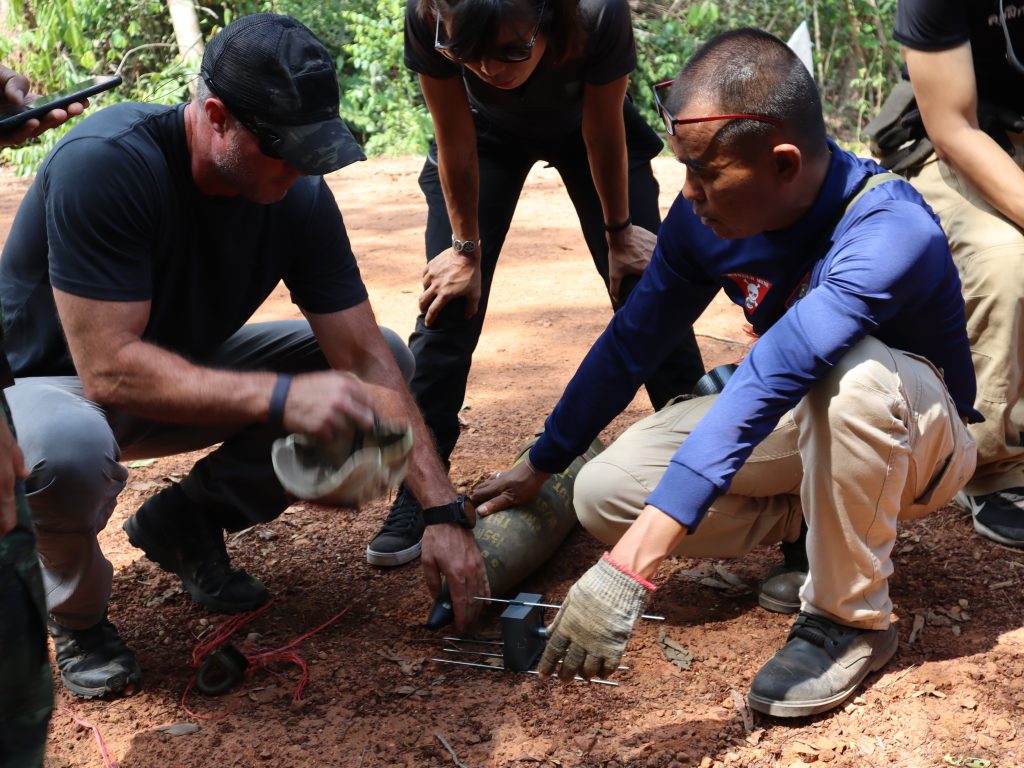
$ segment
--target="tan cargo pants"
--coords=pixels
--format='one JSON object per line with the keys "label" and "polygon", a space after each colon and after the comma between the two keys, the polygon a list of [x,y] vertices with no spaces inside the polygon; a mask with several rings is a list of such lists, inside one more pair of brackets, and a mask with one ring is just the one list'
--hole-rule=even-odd
{"label": "tan cargo pants", "polygon": [[[950,167],[934,156],[910,180],[940,218],[959,272],[967,314],[968,333],[978,384],[975,407],[985,416],[986,422],[971,425],[970,430],[977,443],[978,467],[966,490],[973,495],[982,495],[1009,488],[1024,486],[1024,448],[1020,437],[1024,424],[1024,412],[1019,405],[1024,388],[1024,233],[984,201],[973,188]],[[1024,146],[1017,144],[1017,162],[1024,167]]]}
{"label": "tan cargo pants", "polygon": [[[892,349],[870,336],[852,349],[777,426],[739,470],[728,492],[716,500],[694,533],[686,536],[674,554],[690,557],[737,557],[757,546],[797,538],[802,511],[808,522],[807,549],[810,571],[801,593],[803,610],[824,615],[843,624],[868,629],[888,628],[892,606],[887,581],[893,570],[890,555],[895,542],[897,520],[919,517],[948,504],[975,470],[975,445],[935,368],[924,359]],[[617,541],[643,509],[645,500],[662,477],[672,455],[715,401],[716,395],[677,402],[629,427],[610,447],[586,464],[576,480],[574,504],[582,525],[607,545]]]}

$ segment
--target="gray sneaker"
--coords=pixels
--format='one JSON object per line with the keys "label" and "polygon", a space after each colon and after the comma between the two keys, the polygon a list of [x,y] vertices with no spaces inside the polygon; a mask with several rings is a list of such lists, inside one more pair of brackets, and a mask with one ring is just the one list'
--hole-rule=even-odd
{"label": "gray sneaker", "polygon": [[411,492],[402,483],[384,524],[367,547],[366,559],[369,564],[384,567],[392,567],[405,564],[419,557],[425,528],[421,506]]}
{"label": "gray sneaker", "polygon": [[856,691],[868,674],[881,668],[892,658],[898,646],[898,635],[894,626],[878,631],[858,629],[839,624],[820,616],[802,612],[798,616],[784,646],[759,670],[752,683],[748,698],[749,707],[757,711],[778,717],[797,717],[818,714],[835,708]]}
{"label": "gray sneaker", "polygon": [[972,514],[974,528],[980,535],[1005,546],[1024,548],[1024,487],[1015,487],[983,495],[971,496],[962,491],[956,495],[956,503]]}

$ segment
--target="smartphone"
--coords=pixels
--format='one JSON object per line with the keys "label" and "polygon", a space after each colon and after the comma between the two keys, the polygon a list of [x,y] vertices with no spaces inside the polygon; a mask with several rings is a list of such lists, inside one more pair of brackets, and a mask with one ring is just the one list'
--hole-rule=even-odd
{"label": "smartphone", "polygon": [[28,104],[19,106],[13,105],[0,105],[0,133],[7,133],[17,129],[28,120],[42,117],[53,109],[61,109],[101,92],[111,89],[122,83],[121,76],[96,76],[65,89],[38,97]]}

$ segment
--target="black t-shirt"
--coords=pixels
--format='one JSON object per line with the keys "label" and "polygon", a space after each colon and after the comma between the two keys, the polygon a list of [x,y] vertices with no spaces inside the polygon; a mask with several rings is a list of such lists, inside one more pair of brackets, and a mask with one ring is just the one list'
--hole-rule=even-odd
{"label": "black t-shirt", "polygon": [[122,103],[100,110],[81,122],[59,143],[43,163],[16,216],[0,262],[0,300],[3,304],[8,357],[16,376],[70,374],[74,372],[55,309],[51,287],[85,298],[115,301],[151,301],[151,313],[143,339],[192,358],[203,358],[240,328],[283,278],[296,304],[313,313],[336,312],[359,304],[368,298],[335,200],[321,177],[300,177],[282,201],[266,206],[242,199],[202,195],[193,182],[184,126],[184,105],[173,107]]}
{"label": "black t-shirt", "polygon": [[438,80],[462,75],[471,108],[491,124],[509,133],[535,138],[565,135],[582,125],[583,84],[604,85],[630,73],[636,66],[636,53],[628,0],[580,0],[579,6],[585,37],[583,54],[556,66],[550,51],[546,52],[528,81],[518,88],[511,90],[499,89],[484,82],[467,69],[451,61],[434,49],[435,25],[433,19],[421,17],[416,10],[416,0],[407,0],[405,25],[405,64],[411,70]]}
{"label": "black t-shirt", "polygon": [[[979,98],[992,104],[1010,108],[1024,115],[1024,76],[1016,72],[1007,62],[1004,34],[999,18],[999,0],[898,0],[894,38],[910,49],[926,51],[946,50],[970,42]],[[1019,4],[1005,0],[1004,5],[1013,48],[1018,57],[1024,56],[1024,2]]]}

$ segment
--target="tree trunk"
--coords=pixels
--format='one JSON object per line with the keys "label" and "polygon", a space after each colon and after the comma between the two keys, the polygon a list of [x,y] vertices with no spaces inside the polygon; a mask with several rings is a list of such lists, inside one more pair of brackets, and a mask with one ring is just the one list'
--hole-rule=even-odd
{"label": "tree trunk", "polygon": [[[167,0],[168,9],[170,14],[174,32],[182,63],[186,71],[198,73],[204,49],[204,43],[200,29],[195,6],[192,0]],[[194,78],[189,85],[190,94],[194,95]]]}

